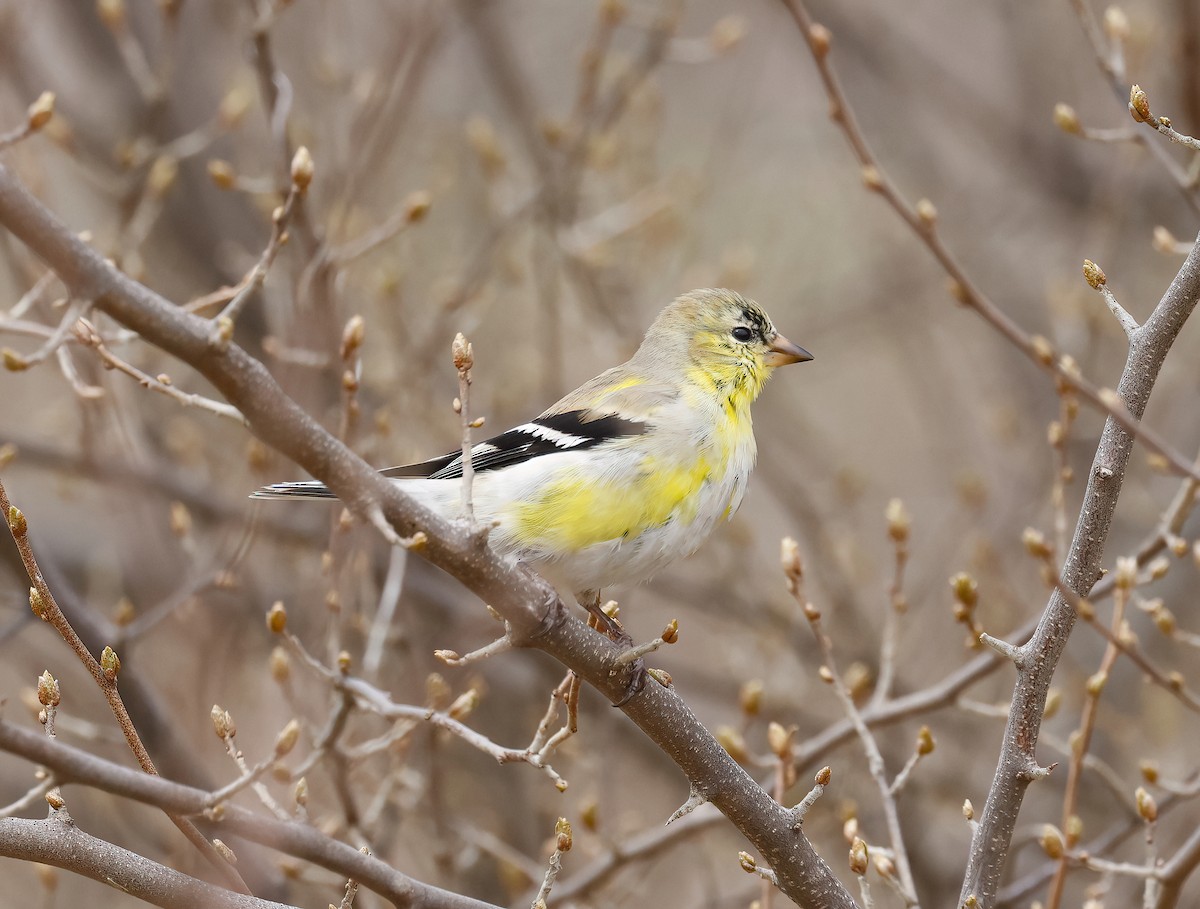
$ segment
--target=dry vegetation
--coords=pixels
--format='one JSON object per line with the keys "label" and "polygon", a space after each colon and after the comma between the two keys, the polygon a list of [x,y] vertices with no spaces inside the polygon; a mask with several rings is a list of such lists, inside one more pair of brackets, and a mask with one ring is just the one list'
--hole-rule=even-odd
{"label": "dry vegetation", "polygon": [[[1177,907],[1198,901],[1197,608],[1195,330],[1179,331],[1200,294],[1195,234],[1200,202],[1200,33],[1193,4],[1156,0],[1120,10],[1084,4],[813,3],[646,0],[558,3],[541,0],[97,0],[0,0],[0,348],[0,479],[12,505],[0,613],[0,847],[0,884],[20,905],[307,906],[778,906]],[[464,528],[419,512],[365,468],[432,455],[460,444],[452,338],[463,331],[475,347],[469,414],[502,429],[630,353],[653,315],[678,291],[727,285],[756,298],[816,362],[778,375],[756,409],[760,462],[741,512],[699,554],[638,589],[611,591],[638,641],[679,620],[678,640],[646,658],[671,677],[613,710],[624,684],[612,647],[535,581],[490,556]],[[329,483],[351,508],[249,501],[257,485],[310,472]],[[565,734],[568,668],[583,679],[576,734]],[[505,632],[491,658],[455,663]]]}

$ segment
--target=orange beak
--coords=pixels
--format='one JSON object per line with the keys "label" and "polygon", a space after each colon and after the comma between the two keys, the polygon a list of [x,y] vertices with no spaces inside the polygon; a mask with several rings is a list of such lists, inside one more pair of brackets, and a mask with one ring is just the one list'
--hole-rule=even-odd
{"label": "orange beak", "polygon": [[776,334],[768,345],[770,352],[763,358],[768,367],[776,367],[792,363],[805,362],[814,359],[812,354],[790,341],[780,334]]}

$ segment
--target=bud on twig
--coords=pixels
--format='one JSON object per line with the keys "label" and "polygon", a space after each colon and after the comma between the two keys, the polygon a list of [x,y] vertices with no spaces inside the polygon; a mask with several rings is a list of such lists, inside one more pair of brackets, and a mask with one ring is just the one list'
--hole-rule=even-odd
{"label": "bud on twig", "polygon": [[860,838],[856,837],[853,841],[849,853],[849,865],[851,872],[859,876],[865,875],[868,869],[868,849],[866,843]]}
{"label": "bud on twig", "polygon": [[936,742],[931,732],[930,728],[926,725],[922,725],[919,730],[917,740],[916,751],[918,755],[925,756],[933,752],[936,746]]}
{"label": "bud on twig", "polygon": [[1098,289],[1106,284],[1107,280],[1104,272],[1096,263],[1089,259],[1084,259],[1083,272],[1086,282],[1094,289]]}
{"label": "bud on twig", "polygon": [[1078,135],[1083,131],[1076,112],[1072,107],[1064,103],[1059,103],[1055,105],[1053,117],[1055,125],[1063,131],[1069,134]]}
{"label": "bud on twig", "polygon": [[895,497],[889,501],[885,512],[888,528],[888,535],[895,543],[904,543],[908,538],[911,526],[911,517],[901,499]]}
{"label": "bud on twig", "polygon": [[300,146],[296,151],[292,159],[290,173],[293,186],[300,193],[304,193],[311,183],[314,176],[315,168],[313,160],[309,151],[306,146]]}
{"label": "bud on twig", "polygon": [[768,725],[767,737],[770,750],[777,757],[783,759],[790,758],[793,738],[798,728],[794,726],[786,728],[777,722],[773,721]]}
{"label": "bud on twig", "polygon": [[742,711],[748,716],[757,716],[760,711],[764,688],[764,682],[759,679],[753,679],[745,682],[741,687],[739,694],[739,703]]}
{"label": "bud on twig", "polygon": [[817,61],[823,60],[827,55],[830,49],[832,41],[832,35],[829,29],[818,23],[813,23],[808,32],[808,37],[811,49]]}
{"label": "bud on twig", "polygon": [[53,92],[45,91],[27,108],[27,122],[29,131],[38,131],[49,122],[53,115],[56,97]]}
{"label": "bud on twig", "polygon": [[280,634],[285,630],[287,621],[287,613],[282,601],[276,601],[272,606],[266,615],[266,621],[268,629],[273,633]]}
{"label": "bud on twig", "polygon": [[291,752],[297,743],[301,728],[299,723],[296,719],[292,719],[286,724],[277,737],[274,747],[275,758],[282,758]]}
{"label": "bud on twig", "polygon": [[111,682],[115,682],[121,667],[121,662],[115,651],[109,646],[105,646],[100,657],[100,666],[106,678]]}
{"label": "bud on twig", "polygon": [[1143,787],[1138,787],[1135,793],[1135,800],[1139,816],[1146,822],[1154,822],[1157,818],[1158,811],[1156,802],[1152,795]]}
{"label": "bud on twig", "polygon": [[922,198],[916,203],[915,210],[916,214],[922,225],[927,228],[932,228],[936,225],[938,214],[936,208],[932,202],[926,198]]}
{"label": "bud on twig", "polygon": [[1150,122],[1152,118],[1147,96],[1140,86],[1136,84],[1131,86],[1129,105],[1131,115],[1136,122]]}
{"label": "bud on twig", "polygon": [[556,842],[555,847],[557,851],[562,852],[568,851],[572,848],[573,842],[572,828],[570,822],[565,818],[560,817],[556,822],[555,829]]}
{"label": "bud on twig", "polygon": [[405,200],[405,218],[410,223],[415,223],[423,219],[430,209],[432,202],[432,197],[428,191],[421,190],[411,193]]}
{"label": "bud on twig", "polygon": [[46,669],[38,679],[37,688],[38,702],[45,707],[57,707],[61,701],[61,693],[58,681]]}

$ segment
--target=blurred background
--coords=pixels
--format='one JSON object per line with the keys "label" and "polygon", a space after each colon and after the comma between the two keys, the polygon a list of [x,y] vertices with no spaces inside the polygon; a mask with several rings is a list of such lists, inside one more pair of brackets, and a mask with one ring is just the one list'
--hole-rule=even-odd
{"label": "blurred background", "polygon": [[[4,157],[40,198],[105,254],[169,299],[211,316],[265,252],[296,146],[310,149],[316,174],[263,287],[248,301],[235,335],[308,410],[379,467],[435,456],[459,444],[450,340],[461,330],[475,345],[472,411],[497,431],[533,416],[579,383],[630,355],[661,306],[691,287],[728,286],[756,299],[816,361],[778,373],[755,409],[760,462],[741,512],[698,554],[637,589],[612,591],[635,638],[647,639],[678,617],[681,643],[653,656],[701,718],[772,783],[767,722],[796,727],[800,747],[843,718],[833,692],[818,677],[819,653],[779,570],[779,538],[794,535],[843,671],[865,703],[877,681],[896,561],[884,511],[897,498],[911,517],[893,692],[901,696],[933,686],[977,656],[954,618],[949,576],[966,571],[979,583],[978,623],[1004,637],[1037,616],[1047,592],[1020,539],[1027,526],[1069,541],[1101,420],[1083,409],[1057,452],[1046,434],[1065,409],[1052,381],[949,295],[944,274],[882,200],[865,190],[801,35],[781,3],[362,0],[278,3],[0,0],[0,126],[15,129],[41,91],[56,93],[55,118]],[[208,717],[214,702],[233,714],[247,761],[264,759],[289,718],[305,727],[293,768],[311,751],[334,706],[322,680],[283,652],[262,617],[279,600],[306,649],[330,664],[345,650],[356,671],[406,704],[444,704],[473,687],[481,700],[467,722],[506,747],[527,745],[564,670],[539,653],[509,653],[459,671],[440,665],[432,651],[481,647],[499,632],[481,602],[418,558],[396,556],[325,504],[252,503],[246,495],[262,483],[303,477],[235,421],[154,393],[74,341],[33,369],[0,374],[4,485],[27,514],[47,578],[95,649],[112,643],[125,663],[121,683],[163,774],[213,789],[238,775]],[[1183,261],[1167,234],[1193,237],[1197,204],[1143,143],[1088,141],[1054,125],[1055,103],[1069,103],[1084,126],[1132,133],[1133,123],[1099,67],[1072,3],[814,2],[810,12],[834,34],[832,60],[869,142],[904,195],[933,201],[944,239],[982,289],[1028,332],[1045,335],[1098,385],[1116,385],[1125,336],[1079,272],[1085,256],[1101,263],[1119,300],[1139,321],[1149,313]],[[389,733],[387,721],[356,712],[342,736],[343,753],[306,773],[312,821],[422,880],[500,904],[530,903],[560,814],[575,822],[576,842],[560,881],[564,905],[745,906],[768,897],[737,865],[743,840],[719,817],[645,848],[687,794],[686,780],[617,710],[585,690],[578,733],[551,760],[570,788],[417,726],[370,755],[353,749]],[[999,666],[942,708],[879,730],[891,776],[903,766],[924,723],[938,742],[898,799],[921,899],[932,906],[956,899],[970,838],[962,800],[981,808],[994,770],[1013,673]],[[1122,659],[1105,691],[1091,752],[1111,773],[1084,775],[1078,795],[1085,839],[1128,828],[1110,856],[1140,863],[1146,851],[1129,808],[1146,760],[1172,781],[1196,772],[1194,716]],[[51,629],[31,619],[16,553],[8,546],[0,604],[0,682],[9,720],[27,722],[33,682],[47,668],[63,682],[60,739],[131,764],[101,697]],[[1126,33],[1110,18],[1128,73],[1182,132],[1200,131],[1200,83],[1193,2],[1162,0],[1125,6]],[[798,802],[819,765],[832,764],[835,780],[804,826],[847,883],[843,821],[853,815],[871,846],[888,844],[879,799],[855,740],[810,755],[784,800]],[[8,235],[0,237],[0,343],[28,356],[64,315],[62,287]],[[196,856],[158,812],[69,787],[68,806],[82,829],[198,875]],[[1199,442],[1195,328],[1186,328],[1165,367],[1146,420],[1189,458]],[[1040,760],[1060,762],[1105,642],[1080,626],[1060,667]],[[1180,487],[1139,451],[1121,499],[1106,562],[1137,549]],[[1012,906],[1043,897],[1041,824],[1060,824],[1065,772],[1029,792],[1010,864]],[[310,906],[339,899],[344,881],[296,861],[234,844],[259,894]],[[92,315],[115,356],[190,393],[217,394],[178,362]],[[4,861],[0,879],[55,906],[97,899],[101,885]],[[1194,676],[1195,650],[1132,607],[1130,625],[1161,669]],[[1145,597],[1162,597],[1181,629],[1198,631],[1195,566],[1188,553]],[[1131,905],[1142,885],[1079,871],[1068,880],[1068,904]],[[1159,823],[1159,852],[1169,854],[1197,823],[1185,799]],[[32,786],[31,766],[0,759],[0,804]],[[342,329],[356,315],[365,323],[362,349],[343,358]],[[267,783],[290,810],[295,779]],[[614,849],[633,852],[603,874],[598,863]],[[901,905],[880,883],[878,905]],[[106,890],[107,906],[135,904]]]}

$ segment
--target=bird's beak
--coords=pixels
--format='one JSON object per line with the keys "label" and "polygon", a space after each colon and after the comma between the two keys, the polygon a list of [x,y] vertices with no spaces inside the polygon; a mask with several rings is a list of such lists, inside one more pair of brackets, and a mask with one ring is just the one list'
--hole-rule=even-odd
{"label": "bird's beak", "polygon": [[776,367],[792,363],[805,362],[814,359],[812,354],[790,341],[780,334],[776,334],[768,346],[770,352],[763,358],[767,366]]}

